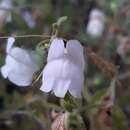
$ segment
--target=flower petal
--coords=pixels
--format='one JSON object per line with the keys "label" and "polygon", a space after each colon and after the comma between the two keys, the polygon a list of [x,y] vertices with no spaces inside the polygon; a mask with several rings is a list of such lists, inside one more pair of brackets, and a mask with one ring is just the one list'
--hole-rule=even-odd
{"label": "flower petal", "polygon": [[37,70],[34,70],[34,69],[30,67],[30,69],[28,66],[16,61],[17,62],[13,64],[12,70],[8,75],[9,80],[16,84],[16,85],[23,86],[27,86],[31,84],[32,80],[33,73]]}
{"label": "flower petal", "polygon": [[44,67],[43,74],[43,79],[44,81],[44,77],[55,77],[53,78],[61,77],[62,76],[63,64],[63,60],[55,60],[51,62],[48,62],[46,66]]}
{"label": "flower petal", "polygon": [[24,74],[14,72],[14,70],[12,70],[12,73],[11,71],[8,77],[9,80],[13,83],[19,86],[29,86],[31,84],[32,80],[32,74],[27,73],[29,72],[23,73]]}
{"label": "flower petal", "polygon": [[9,37],[7,41],[6,53],[9,53],[12,48],[15,41],[16,40],[12,37]]}
{"label": "flower petal", "polygon": [[57,38],[53,40],[49,49],[47,61],[50,61],[63,57],[64,53],[64,43],[62,39],[59,39]]}
{"label": "flower petal", "polygon": [[[13,4],[12,0],[2,0],[0,3],[0,7],[6,9],[12,9]],[[4,11],[6,11],[5,9]]]}
{"label": "flower petal", "polygon": [[31,69],[35,71],[38,70],[38,64],[34,57],[34,55],[35,54],[31,53],[32,52],[21,48],[15,47],[16,48],[12,48],[10,52],[11,53],[8,53],[9,56],[13,58],[16,62],[26,65],[29,69]]}
{"label": "flower petal", "polygon": [[54,94],[58,97],[63,98],[65,95],[67,91],[70,86],[71,81],[70,80],[62,79],[57,79],[55,86],[53,92],[54,90]]}
{"label": "flower petal", "polygon": [[78,79],[73,79],[69,88],[69,90],[70,94],[74,96],[75,97],[80,98],[81,97],[81,93],[83,86],[83,79],[82,78],[80,79],[76,80]]}
{"label": "flower petal", "polygon": [[5,65],[1,67],[1,73],[4,78],[7,78],[8,76],[9,70],[10,72],[10,67],[6,65]]}
{"label": "flower petal", "polygon": [[[12,55],[12,59],[13,57],[17,62],[25,64],[25,65],[31,65],[31,61],[28,51],[21,48],[16,47],[14,48],[13,48],[9,54],[11,57]],[[30,66],[30,67],[31,67],[32,66]]]}
{"label": "flower petal", "polygon": [[42,91],[46,92],[50,92],[53,88],[55,81],[55,79],[53,78],[47,78],[43,77],[43,83],[40,89]]}
{"label": "flower petal", "polygon": [[70,87],[69,86],[69,91],[71,94],[72,95],[75,97],[81,97],[81,92],[84,85],[84,75],[83,71],[82,71],[78,68],[76,70],[75,68],[75,73],[74,73],[72,78],[71,76],[71,82],[72,80]]}
{"label": "flower petal", "polygon": [[85,60],[84,62],[83,48],[79,41],[77,40],[69,40],[67,43],[67,49],[69,57],[69,58],[73,63],[73,60],[75,64],[79,66],[82,70],[84,70]]}
{"label": "flower petal", "polygon": [[4,78],[7,78],[9,74],[12,69],[13,68],[17,67],[15,66],[16,62],[11,56],[7,56],[6,59],[6,64],[5,65],[1,67],[1,73]]}
{"label": "flower petal", "polygon": [[98,19],[99,18],[104,21],[105,19],[104,18],[105,16],[103,12],[97,8],[96,8],[92,10],[90,14],[90,18],[93,19]]}
{"label": "flower petal", "polygon": [[94,36],[94,37],[98,37],[101,36],[104,28],[104,25],[101,21],[97,20],[91,20],[89,24],[88,23],[87,32],[88,34]]}

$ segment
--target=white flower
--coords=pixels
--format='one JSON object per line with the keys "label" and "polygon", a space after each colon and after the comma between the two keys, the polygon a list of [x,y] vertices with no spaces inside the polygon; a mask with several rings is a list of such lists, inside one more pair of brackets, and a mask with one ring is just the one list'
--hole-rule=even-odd
{"label": "white flower", "polygon": [[13,6],[12,2],[13,4],[12,0],[2,0],[0,4],[0,8],[4,8],[2,9],[0,9],[0,14],[1,22],[10,22],[12,19],[11,12],[9,10],[13,8]]}
{"label": "white flower", "polygon": [[4,78],[8,78],[10,81],[19,86],[27,86],[31,84],[32,80],[33,73],[37,71],[38,69],[38,67],[36,59],[34,58],[34,54],[30,51],[28,51],[24,49],[17,47],[13,47],[13,42],[14,44],[15,40],[13,37],[9,37],[11,38],[8,38],[6,50],[7,55],[6,57],[6,61],[5,65],[1,67],[1,72]]}
{"label": "white flower", "polygon": [[48,53],[48,57],[47,60],[48,62],[43,71],[43,83],[40,89],[45,92],[48,92],[53,91],[56,96],[59,97],[64,97],[67,91],[69,91],[71,95],[72,95],[75,97],[79,97],[81,96],[81,92],[84,84],[84,63],[85,65],[83,53],[83,48],[79,42],[80,41],[75,40],[71,40],[66,43],[66,48],[64,41],[61,39],[56,38],[56,39],[53,40]]}
{"label": "white flower", "polygon": [[98,37],[102,35],[104,28],[105,16],[103,12],[97,9],[96,9],[92,10],[92,12],[90,14],[90,19],[87,26],[86,31],[89,35],[96,37]]}

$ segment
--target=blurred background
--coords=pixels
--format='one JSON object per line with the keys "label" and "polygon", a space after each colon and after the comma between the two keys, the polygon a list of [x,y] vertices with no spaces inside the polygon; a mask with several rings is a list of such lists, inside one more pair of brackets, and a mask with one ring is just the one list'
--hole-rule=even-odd
{"label": "blurred background", "polygon": [[[32,86],[24,87],[19,87],[9,81],[10,80],[4,79],[0,74],[0,130],[74,130],[130,130],[130,54],[130,0],[54,0],[0,0],[0,66],[5,64],[6,51],[5,53],[7,39],[1,37],[9,36],[13,34],[18,35],[51,35],[52,29],[52,24],[56,22],[61,16],[68,16],[68,20],[60,26],[58,36],[67,39],[78,39],[85,48],[91,48],[91,52],[94,52],[96,56],[92,57],[89,51],[85,55],[86,62],[85,79],[85,84],[82,99],[75,99],[70,96],[66,96],[65,99],[60,99],[51,94],[47,94],[40,91],[39,88],[41,84],[41,80]],[[34,49],[39,42],[44,39],[37,37],[24,38],[16,38],[16,46],[32,49]],[[114,101],[109,101],[115,104],[103,108],[95,106],[96,103],[106,103],[114,92],[115,97]],[[116,91],[113,90],[109,92],[113,80],[111,72],[116,71],[116,74],[118,81],[114,86],[116,86]],[[44,50],[43,64],[46,64],[47,50]],[[69,113],[68,117],[63,120],[63,116]],[[105,69],[105,73],[102,73],[103,69]]]}

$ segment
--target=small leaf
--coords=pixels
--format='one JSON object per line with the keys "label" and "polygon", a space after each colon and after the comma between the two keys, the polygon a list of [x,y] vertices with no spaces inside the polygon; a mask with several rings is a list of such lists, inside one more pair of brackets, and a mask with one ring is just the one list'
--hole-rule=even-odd
{"label": "small leaf", "polygon": [[64,17],[60,17],[57,22],[58,27],[59,26],[69,18],[66,16],[62,16]]}

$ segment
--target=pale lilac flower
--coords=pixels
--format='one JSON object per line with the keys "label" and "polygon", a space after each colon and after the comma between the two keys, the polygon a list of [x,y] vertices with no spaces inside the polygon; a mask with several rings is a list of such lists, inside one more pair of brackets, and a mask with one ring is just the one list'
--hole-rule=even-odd
{"label": "pale lilac flower", "polygon": [[86,30],[86,32],[90,35],[94,37],[98,37],[102,35],[104,28],[105,20],[105,16],[103,12],[98,9],[93,9],[91,13],[90,14],[89,20]]}
{"label": "pale lilac flower", "polygon": [[30,11],[26,9],[22,9],[21,11],[21,15],[24,20],[28,26],[30,28],[34,28],[36,24],[36,21],[34,20]]}
{"label": "pale lilac flower", "polygon": [[74,40],[69,40],[66,44],[66,48],[63,39],[55,38],[52,42],[48,53],[47,64],[44,69],[43,72],[42,82],[43,82],[41,87],[40,89],[45,92],[49,92],[52,91],[58,97],[59,97],[63,98],[65,95],[68,90],[72,96],[73,95],[75,97],[79,97],[81,96],[81,92],[84,84],[84,63],[85,65],[83,53],[83,48],[79,42],[80,41]]}
{"label": "pale lilac flower", "polygon": [[34,58],[34,54],[30,51],[17,47],[13,47],[13,45],[15,41],[16,40],[12,37],[11,37],[9,38],[8,38],[6,50],[7,56],[6,55],[5,65],[1,67],[1,72],[4,78],[8,78],[10,81],[19,86],[27,86],[31,84],[32,80],[33,73],[37,71],[38,69],[38,67],[36,59]]}

